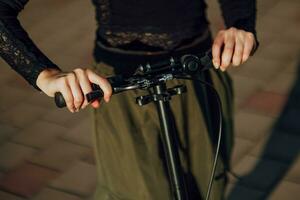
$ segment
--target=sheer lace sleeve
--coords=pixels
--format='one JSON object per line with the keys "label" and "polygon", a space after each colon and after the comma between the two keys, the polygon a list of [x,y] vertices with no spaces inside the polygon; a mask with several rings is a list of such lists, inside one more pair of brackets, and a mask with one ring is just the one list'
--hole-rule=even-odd
{"label": "sheer lace sleeve", "polygon": [[247,31],[255,33],[256,12],[256,0],[219,0],[221,7],[222,12],[226,26],[229,27],[236,26],[236,25],[241,27],[238,28],[242,28]]}
{"label": "sheer lace sleeve", "polygon": [[17,18],[18,13],[22,10],[24,6],[29,0],[0,0],[0,55],[12,68],[14,70],[27,80],[32,86],[38,90],[40,90],[36,84],[37,77],[44,69],[49,68],[54,68],[60,70],[57,66],[46,57],[36,46],[32,41],[26,32],[22,27],[19,22]]}
{"label": "sheer lace sleeve", "polygon": [[256,48],[257,49],[259,43],[258,43],[255,26],[256,26],[256,0],[219,0],[224,20],[227,27],[235,27],[253,33],[255,37],[257,45]]}

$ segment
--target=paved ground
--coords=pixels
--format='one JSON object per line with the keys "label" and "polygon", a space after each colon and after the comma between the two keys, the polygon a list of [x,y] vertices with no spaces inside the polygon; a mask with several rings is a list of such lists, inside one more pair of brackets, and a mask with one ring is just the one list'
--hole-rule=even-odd
{"label": "paved ground", "polygon": [[[300,198],[300,192],[299,125],[299,81],[295,82],[298,77],[297,69],[300,45],[300,4],[298,0],[259,0],[258,5],[258,32],[261,43],[261,47],[253,59],[239,68],[229,70],[235,82],[236,100],[236,127],[235,148],[232,162],[233,170],[240,178],[230,175],[230,183],[227,191],[229,199],[248,199],[295,200]],[[76,114],[72,114],[64,110],[57,109],[51,99],[35,91],[1,60],[0,89],[2,93],[0,100],[0,200],[20,200],[24,199],[43,200],[89,200],[95,188],[95,165],[91,146],[89,113],[85,111]],[[31,0],[21,17],[22,22],[37,44],[60,66],[66,70],[82,66],[89,66],[92,62],[92,51],[95,27],[94,10],[89,1],[81,0]],[[214,1],[209,3],[209,13],[214,32],[222,25],[217,3]]]}

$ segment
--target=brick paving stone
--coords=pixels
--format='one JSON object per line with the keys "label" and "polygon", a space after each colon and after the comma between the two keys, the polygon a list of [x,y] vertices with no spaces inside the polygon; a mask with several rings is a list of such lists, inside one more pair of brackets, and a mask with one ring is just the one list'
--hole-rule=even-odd
{"label": "brick paving stone", "polygon": [[56,190],[49,188],[45,188],[37,195],[31,200],[81,200],[81,198],[72,194],[67,193]]}
{"label": "brick paving stone", "polygon": [[2,59],[0,61],[1,70],[0,79],[0,84],[3,85],[12,77],[10,76],[14,76],[15,74],[15,73],[7,63]]}
{"label": "brick paving stone", "polygon": [[19,132],[19,129],[8,124],[4,124],[0,123],[0,145],[5,142],[11,137]]}
{"label": "brick paving stone", "polygon": [[81,159],[85,157],[90,151],[90,148],[70,143],[71,142],[60,140],[53,143],[38,154],[34,155],[30,160],[32,162],[39,165],[58,170],[63,171],[67,169],[73,165],[76,161]]}
{"label": "brick paving stone", "polygon": [[[289,62],[287,62],[284,68],[284,71],[282,72],[287,73],[295,74],[297,73],[299,69],[299,65],[298,65],[300,62],[298,59],[293,59]],[[300,32],[300,27],[299,30]]]}
{"label": "brick paving stone", "polygon": [[299,2],[291,0],[292,1],[281,1],[279,2],[272,8],[270,13],[269,14],[275,17],[282,18],[288,20],[294,20],[298,19],[300,15],[299,13],[300,7]]}
{"label": "brick paving stone", "polygon": [[[261,45],[256,55],[243,66],[230,70],[233,75],[236,94],[236,108],[245,110],[243,106],[250,96],[262,88],[270,92],[286,95],[290,78],[288,74],[296,73],[297,68],[296,55],[299,50],[300,37],[299,14],[299,0],[282,1],[278,0],[260,0],[258,4],[258,14],[257,27],[258,35]],[[21,14],[22,22],[37,43],[50,58],[55,58],[55,62],[65,70],[70,70],[79,65],[84,66],[90,64],[90,58],[93,38],[94,23],[87,23],[93,20],[93,7],[86,1],[78,1],[70,0],[58,1],[48,0],[42,2],[38,0],[32,0]],[[9,95],[4,98],[0,96],[0,121],[7,122],[7,126],[16,126],[20,128],[30,128],[35,119],[47,121],[71,129],[63,139],[75,143],[86,145],[88,140],[88,134],[83,135],[78,124],[84,124],[87,117],[83,112],[74,114],[60,110],[55,107],[51,98],[41,95],[35,91],[11,69],[0,61],[2,67],[0,75],[0,90]],[[8,105],[18,106],[23,101],[27,104],[45,109],[46,116],[39,116],[32,121],[30,116],[34,109],[29,111],[29,118],[16,121],[8,121],[2,116],[2,112],[7,115],[8,111],[12,109]],[[267,141],[267,135],[260,138],[258,132],[252,133],[243,130],[247,128],[237,128],[244,131],[237,133],[238,137],[236,144],[237,150],[235,158],[242,156],[234,166],[243,163],[245,149],[254,147],[249,147],[250,140],[242,139],[248,135],[256,139],[263,149],[263,140]],[[231,199],[242,199],[262,199],[262,192],[243,185],[238,185],[238,192]],[[209,1],[209,14],[212,21],[214,34],[222,26],[222,22],[217,1]],[[296,195],[297,193],[289,183],[276,189],[274,198],[287,199],[288,196],[282,196],[275,194],[277,190],[287,191]],[[297,160],[284,179],[293,181],[297,181]],[[263,125],[260,126],[261,121],[255,122],[254,117],[243,122],[243,116],[238,116],[240,125],[252,120],[257,125],[256,129],[263,129]],[[80,158],[92,164],[94,163],[90,148],[85,155]],[[44,157],[53,153],[55,148],[40,144],[36,146],[46,146],[49,153],[43,152]],[[50,156],[50,162],[58,162],[59,159],[64,160],[64,156]],[[256,116],[257,110],[251,109],[246,111]],[[296,127],[290,127],[288,130],[298,134]],[[79,7],[82,13],[87,13],[83,17],[77,15]],[[45,191],[42,197],[49,195],[49,199],[53,193]],[[46,7],[48,12],[35,12]],[[16,108],[13,116],[21,115]],[[259,156],[260,154],[253,151],[251,155]],[[75,24],[69,24],[69,20],[78,22]],[[76,158],[79,153],[69,154]],[[64,48],[62,54],[62,47],[70,47],[72,43],[72,48]],[[264,87],[268,84],[271,79],[271,86]],[[270,115],[265,117],[276,117],[277,115]],[[63,166],[57,168],[67,168],[67,164]],[[59,149],[63,149],[62,145],[58,145]],[[55,27],[47,26],[54,23]],[[275,77],[275,71],[280,74]],[[4,140],[10,139],[4,135]],[[53,199],[59,198],[57,194]],[[274,162],[275,168],[279,167]],[[75,45],[72,41],[78,41]],[[4,199],[9,200],[10,196]],[[282,72],[280,66],[284,68]],[[57,152],[53,154],[61,155]]]}
{"label": "brick paving stone", "polygon": [[249,155],[256,157],[261,157],[265,148],[270,137],[271,133],[268,134],[270,135],[264,136],[262,137],[257,140],[255,145],[249,153]]}
{"label": "brick paving stone", "polygon": [[229,199],[227,198],[234,187],[235,185],[235,184],[230,182],[226,185],[225,192],[225,196],[226,198],[224,199]]}
{"label": "brick paving stone", "polygon": [[238,74],[239,75],[248,77],[252,79],[259,80],[265,82],[270,80],[281,71],[283,71],[284,67],[281,63],[275,60],[268,59],[261,57],[254,57],[248,61],[244,64],[232,70],[234,74]]}
{"label": "brick paving stone", "polygon": [[246,139],[241,138],[237,137],[236,136],[234,140],[234,144],[233,151],[231,161],[232,166],[234,166],[238,163],[239,163],[242,158],[249,152],[254,145],[254,143]]}
{"label": "brick paving stone", "polygon": [[87,163],[81,162],[81,161],[74,164],[71,168],[58,178],[52,181],[50,185],[51,187],[56,188],[60,190],[84,196],[88,196],[89,195],[94,191],[96,184],[96,167]]}
{"label": "brick paving stone", "polygon": [[38,192],[51,180],[58,176],[58,172],[45,168],[27,163],[23,165],[22,165],[16,169],[6,174],[0,181],[0,188],[7,191],[26,197],[31,197]]}
{"label": "brick paving stone", "polygon": [[299,123],[299,119],[298,121],[300,111],[300,107],[298,102],[297,99],[293,99],[295,100],[293,103],[293,109],[289,109],[285,114],[285,117],[279,121],[277,125],[279,127],[277,128],[283,130],[292,134],[298,135],[300,130]]}
{"label": "brick paving stone", "polygon": [[235,126],[235,136],[253,141],[255,142],[257,139],[268,134],[272,127],[274,122],[274,119],[270,117],[261,115],[255,113],[251,113],[241,110],[235,114],[235,118],[234,122]]}
{"label": "brick paving stone", "polygon": [[273,92],[278,94],[287,95],[289,94],[290,90],[292,87],[295,81],[296,76],[296,72],[295,74],[291,73],[282,73],[277,76],[264,87],[264,90],[267,91]]}
{"label": "brick paving stone", "polygon": [[233,75],[232,77],[234,85],[235,96],[243,100],[247,98],[252,94],[259,90],[262,85],[262,81],[256,80],[248,77],[236,75]]}
{"label": "brick paving stone", "polygon": [[81,111],[77,113],[72,113],[65,108],[61,109],[56,108],[48,113],[46,115],[42,117],[43,120],[58,124],[66,127],[69,128],[73,127],[82,120],[89,117],[89,115],[87,109]]}
{"label": "brick paving stone", "polygon": [[244,110],[245,109],[250,110],[267,115],[273,117],[278,117],[281,112],[286,102],[287,98],[287,96],[271,92],[264,91],[260,91],[252,95],[246,100],[244,105],[242,106]]}
{"label": "brick paving stone", "polygon": [[92,195],[86,198],[83,199],[85,200],[94,200],[94,196]]}
{"label": "brick paving stone", "polygon": [[276,188],[269,197],[268,199],[273,200],[299,200],[300,194],[300,185],[298,184],[286,181],[282,181]]}
{"label": "brick paving stone", "polygon": [[12,142],[8,142],[0,146],[0,169],[6,171],[13,169],[30,157],[35,153],[35,149],[25,146],[17,144],[11,143]]}
{"label": "brick paving stone", "polygon": [[[280,12],[271,9],[273,14],[269,14],[264,17],[257,20],[258,24],[257,23],[258,37],[263,43],[270,43],[278,41],[294,42],[299,41],[299,37],[295,37],[297,36],[297,31],[296,33],[295,31],[300,29],[293,28],[299,26],[299,22],[298,17],[288,19],[285,17],[277,16],[279,15],[275,12]],[[294,9],[290,10],[287,11],[294,16],[295,14],[299,16],[299,12],[293,12]],[[285,32],[289,30],[295,30],[291,34],[285,36]],[[291,37],[286,37],[286,36],[290,36]],[[285,22],[289,21],[289,23]],[[279,9],[282,10],[284,9]]]}
{"label": "brick paving stone", "polygon": [[29,97],[28,94],[28,92],[23,90],[19,88],[14,88],[7,84],[5,84],[0,86],[0,92],[1,90],[2,94],[6,94],[0,96],[0,111],[2,112],[8,110],[8,111],[21,102],[25,100]]}
{"label": "brick paving stone", "polygon": [[59,137],[63,135],[67,132],[67,128],[52,123],[39,120],[35,122],[28,127],[23,130],[12,138],[12,141],[29,146],[37,148],[45,148]]}
{"label": "brick paving stone", "polygon": [[29,84],[25,79],[16,72],[14,72],[14,75],[8,80],[6,84],[7,84],[13,88],[16,89],[20,89],[24,91],[29,92],[29,94],[31,94],[35,92],[37,92],[34,88],[34,87]]}
{"label": "brick paving stone", "polygon": [[42,116],[47,112],[47,110],[41,107],[36,106],[28,104],[22,102],[8,110],[4,112],[0,115],[0,123],[2,120],[2,122],[10,124],[19,128],[24,128]]}
{"label": "brick paving stone", "polygon": [[289,169],[284,179],[288,181],[293,182],[299,184],[300,184],[300,155],[298,155],[295,159],[293,163]]}
{"label": "brick paving stone", "polygon": [[297,135],[289,134],[282,132],[273,132],[266,138],[258,143],[253,149],[250,153],[252,155],[275,160],[287,163],[287,164],[291,164],[297,158],[299,150],[300,142],[300,137]]}
{"label": "brick paving stone", "polygon": [[229,188],[227,192],[227,196],[228,200],[254,200],[263,199],[264,193],[263,191],[257,190],[241,185],[235,185],[237,186],[232,186],[232,188]]}
{"label": "brick paving stone", "polygon": [[297,24],[296,22],[294,26],[290,26],[286,29],[285,30],[282,34],[281,36],[285,39],[291,41],[296,42],[294,43],[299,44],[300,42],[300,38],[298,34],[300,31],[299,20]]}
{"label": "brick paving stone", "polygon": [[272,60],[282,62],[280,63],[288,62],[297,56],[300,48],[299,45],[292,42],[288,43],[284,41],[273,41],[265,46],[263,50],[257,52],[260,57],[263,57],[267,59],[271,59]]}
{"label": "brick paving stone", "polygon": [[22,198],[13,194],[7,193],[9,192],[0,191],[0,199],[3,200],[24,200],[24,198]]}
{"label": "brick paving stone", "polygon": [[283,177],[288,169],[289,166],[281,162],[275,160],[261,159],[253,156],[247,155],[233,168],[234,172],[241,177],[241,181],[237,181],[236,184],[241,184],[246,187],[264,191],[267,189],[272,188],[274,184],[278,183]]}
{"label": "brick paving stone", "polygon": [[43,107],[49,110],[53,110],[58,108],[55,106],[54,98],[50,97],[43,93],[39,92],[34,92],[30,97],[25,100],[26,103]]}
{"label": "brick paving stone", "polygon": [[82,145],[91,147],[92,145],[92,140],[91,142],[92,136],[92,124],[90,119],[84,119],[78,123],[73,126],[75,127],[70,128],[67,133],[63,136],[63,138],[74,143]]}
{"label": "brick paving stone", "polygon": [[89,151],[89,153],[84,156],[81,160],[87,163],[92,165],[96,165],[95,155],[93,150],[92,147]]}

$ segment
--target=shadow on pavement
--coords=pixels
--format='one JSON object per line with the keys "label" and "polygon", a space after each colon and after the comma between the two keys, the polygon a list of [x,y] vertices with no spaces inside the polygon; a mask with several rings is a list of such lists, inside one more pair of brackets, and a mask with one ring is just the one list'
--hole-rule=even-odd
{"label": "shadow on pavement", "polygon": [[228,196],[228,200],[261,200],[268,199],[269,196],[286,174],[297,158],[299,153],[300,143],[300,64],[299,62],[298,67],[297,77],[291,91],[287,102],[280,116],[277,120],[268,139],[259,159],[251,172],[239,178],[233,189],[231,191]]}

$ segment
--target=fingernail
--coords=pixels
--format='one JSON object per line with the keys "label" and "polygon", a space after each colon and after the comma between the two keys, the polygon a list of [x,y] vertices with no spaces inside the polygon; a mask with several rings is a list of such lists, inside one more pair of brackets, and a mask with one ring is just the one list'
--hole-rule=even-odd
{"label": "fingernail", "polygon": [[219,67],[218,63],[217,62],[213,60],[213,63],[216,69],[220,68]]}

